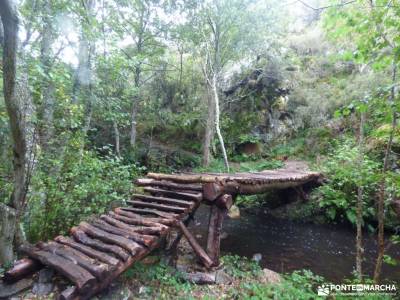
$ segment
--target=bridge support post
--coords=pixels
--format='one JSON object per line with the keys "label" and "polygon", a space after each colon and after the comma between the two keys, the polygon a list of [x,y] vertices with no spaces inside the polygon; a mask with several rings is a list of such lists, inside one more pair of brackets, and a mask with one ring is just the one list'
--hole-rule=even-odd
{"label": "bridge support post", "polygon": [[221,263],[219,262],[220,252],[220,239],[222,228],[223,219],[227,213],[228,209],[232,206],[232,196],[228,194],[224,194],[217,199],[215,204],[211,206],[210,211],[209,225],[208,229],[207,246],[207,252],[209,256],[213,261],[213,266],[217,266]]}

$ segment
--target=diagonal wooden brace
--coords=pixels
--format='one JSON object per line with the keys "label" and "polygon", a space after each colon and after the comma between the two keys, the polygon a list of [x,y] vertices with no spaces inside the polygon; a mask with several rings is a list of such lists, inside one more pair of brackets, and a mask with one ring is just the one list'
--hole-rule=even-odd
{"label": "diagonal wooden brace", "polygon": [[213,264],[213,260],[210,258],[206,252],[200,245],[195,238],[188,230],[186,226],[184,225],[182,221],[179,221],[178,224],[179,227],[182,232],[187,239],[189,243],[206,268],[210,268]]}

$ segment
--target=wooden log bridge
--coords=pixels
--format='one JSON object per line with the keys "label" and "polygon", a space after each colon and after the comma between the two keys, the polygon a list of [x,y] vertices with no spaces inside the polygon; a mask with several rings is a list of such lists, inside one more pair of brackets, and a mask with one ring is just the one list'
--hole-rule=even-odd
{"label": "wooden log bridge", "polygon": [[[126,270],[135,262],[140,260],[161,244],[166,234],[174,228],[180,230],[180,236],[185,236],[203,265],[208,269],[219,266],[220,237],[223,219],[238,194],[251,194],[262,193],[271,189],[281,189],[301,186],[311,181],[317,181],[321,178],[320,173],[280,169],[280,170],[246,173],[227,174],[215,173],[195,174],[191,173],[165,174],[149,173],[146,178],[138,179],[135,183],[143,188],[143,193],[133,194],[125,207],[120,207],[87,222],[82,222],[70,230],[70,236],[58,236],[52,241],[40,242],[35,245],[23,245],[20,250],[28,256],[17,262],[4,276],[4,282],[12,282],[28,276],[44,266],[52,268],[71,281],[71,286],[58,295],[60,299],[87,299],[103,289],[120,274]],[[188,229],[186,225],[202,202],[210,207],[209,230],[206,248],[202,247]]]}

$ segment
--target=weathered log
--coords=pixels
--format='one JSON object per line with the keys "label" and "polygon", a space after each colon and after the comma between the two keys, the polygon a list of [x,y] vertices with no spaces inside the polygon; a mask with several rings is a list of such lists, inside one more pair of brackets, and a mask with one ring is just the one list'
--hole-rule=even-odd
{"label": "weathered log", "polygon": [[296,170],[280,169],[278,170],[268,170],[261,172],[248,172],[232,174],[224,173],[186,174],[169,174],[149,173],[147,176],[153,179],[162,180],[168,180],[180,183],[200,183],[204,184],[211,183],[216,183],[221,184],[224,188],[224,190],[220,192],[232,194],[239,193],[247,194],[262,193],[270,189],[280,189],[302,185],[308,182],[318,180],[322,177],[320,173],[308,171],[304,172]]}
{"label": "weathered log", "polygon": [[123,260],[123,261],[127,261],[129,257],[129,254],[122,248],[118,246],[114,245],[106,244],[102,242],[95,239],[93,239],[87,236],[85,232],[81,230],[76,227],[73,227],[70,232],[73,236],[75,240],[83,244],[94,248],[101,251],[110,252],[112,253]]}
{"label": "weathered log", "polygon": [[[113,212],[109,212],[109,215],[120,220],[129,224],[142,226],[155,227],[163,228],[164,230],[168,229],[168,226],[161,223],[161,221],[164,219],[160,218],[152,218],[152,219],[139,216],[136,214],[129,211],[123,210],[125,209],[116,208]],[[123,219],[119,218],[116,217],[124,217]]]}
{"label": "weathered log", "polygon": [[3,281],[7,283],[10,283],[15,282],[36,272],[42,268],[44,268],[42,264],[36,260],[35,260],[28,258],[24,258],[14,263],[13,267],[8,270],[4,273]]}
{"label": "weathered log", "polygon": [[83,268],[58,255],[45,251],[39,250],[31,245],[24,244],[19,249],[30,257],[40,261],[42,264],[47,265],[53,268],[61,274],[69,279],[76,285],[79,290],[80,294],[85,294],[89,292],[95,285],[97,280],[93,275]]}
{"label": "weathered log", "polygon": [[[183,231],[179,230],[175,238],[167,243],[165,250],[170,254],[171,254],[176,251],[178,245],[183,235]],[[184,221],[183,219],[183,224],[187,227],[194,218],[194,215],[195,211],[192,211]],[[197,209],[199,207],[196,207],[196,211]]]}
{"label": "weathered log", "polygon": [[222,227],[222,223],[227,211],[226,209],[222,209],[218,207],[213,205],[210,209],[210,214],[208,231],[207,244],[207,252],[209,256],[213,262],[212,266],[219,266],[220,246],[220,238]]}
{"label": "weathered log", "polygon": [[95,238],[107,243],[111,243],[119,246],[130,252],[134,256],[145,249],[135,242],[126,238],[113,234],[107,232],[97,228],[93,226],[86,222],[81,222],[78,228],[85,232],[88,235]]}
{"label": "weathered log", "polygon": [[233,204],[233,199],[232,195],[226,194],[224,194],[217,199],[215,203],[216,205],[217,206],[222,209],[229,210]]}
{"label": "weathered log", "polygon": [[55,237],[55,241],[71,247],[85,254],[90,257],[98,260],[114,267],[118,265],[120,261],[117,259],[103,252],[95,250],[95,249],[76,242],[70,238],[62,236]]}
{"label": "weathered log", "polygon": [[180,222],[179,220],[178,225],[180,229],[197,255],[204,265],[205,267],[209,268],[213,265],[213,261],[202,248],[199,244],[195,238],[188,230],[181,220]]}
{"label": "weathered log", "polygon": [[[96,294],[100,291],[107,287],[108,285],[114,281],[116,277],[129,268],[135,262],[139,261],[145,257],[149,252],[148,251],[144,251],[134,256],[130,256],[128,260],[122,264],[112,273],[104,280],[97,285],[95,289],[92,290],[90,294],[85,295],[85,297],[81,297],[81,300],[83,300],[87,299],[91,296]],[[158,243],[158,245],[160,241],[159,239]]]}
{"label": "weathered log", "polygon": [[196,203],[194,203],[191,201],[180,200],[169,198],[164,197],[160,197],[145,195],[138,194],[134,194],[133,193],[132,198],[136,199],[145,200],[150,202],[154,202],[169,205],[174,205],[181,206],[185,208],[191,207]]}
{"label": "weathered log", "polygon": [[186,183],[190,184],[197,183],[216,182],[217,180],[215,175],[201,174],[169,174],[155,173],[149,172],[146,176],[149,178],[159,180],[166,180],[181,183]]}
{"label": "weathered log", "polygon": [[152,179],[146,178],[136,179],[136,184],[139,186],[154,186],[172,189],[175,190],[193,191],[200,192],[202,191],[202,186],[199,184],[178,184],[173,182],[167,181],[160,181]]}
{"label": "weathered log", "polygon": [[110,224],[114,226],[134,232],[139,234],[150,235],[160,235],[163,231],[164,230],[160,227],[151,227],[141,226],[129,225],[110,216],[106,215],[101,215],[100,218]]}
{"label": "weathered log", "polygon": [[128,239],[132,239],[134,241],[147,247],[151,247],[154,243],[156,239],[154,236],[142,235],[130,231],[125,229],[113,226],[104,221],[100,220],[94,220],[92,224],[94,226],[102,230],[106,231],[110,233],[124,237]]}
{"label": "weathered log", "polygon": [[108,265],[101,263],[95,262],[97,261],[76,250],[65,245],[54,242],[42,243],[42,242],[37,244],[37,247],[42,250],[44,250],[56,255],[61,256],[70,261],[70,262],[83,268],[100,280],[104,279],[107,274],[108,269],[109,271]]}
{"label": "weathered log", "polygon": [[138,207],[151,208],[163,211],[179,213],[183,213],[188,210],[187,209],[182,207],[160,204],[153,203],[140,201],[132,200],[128,200],[127,203],[134,206]]}
{"label": "weathered log", "polygon": [[158,188],[150,187],[146,187],[145,186],[144,191],[149,193],[153,195],[162,195],[177,199],[181,199],[193,201],[197,202],[202,200],[202,193],[188,193],[179,191],[169,190]]}
{"label": "weathered log", "polygon": [[217,198],[223,194],[224,190],[223,184],[219,183],[211,182],[213,183],[204,183],[203,186],[203,196],[205,200],[212,201],[216,200]]}
{"label": "weathered log", "polygon": [[[157,211],[159,210],[144,208],[126,207],[122,207],[119,209],[126,211],[132,212],[139,215],[143,217],[144,216],[152,215],[158,217],[160,217],[164,219],[171,219],[173,220],[180,216],[179,215],[179,214],[167,212]],[[147,216],[146,219],[148,218]]]}

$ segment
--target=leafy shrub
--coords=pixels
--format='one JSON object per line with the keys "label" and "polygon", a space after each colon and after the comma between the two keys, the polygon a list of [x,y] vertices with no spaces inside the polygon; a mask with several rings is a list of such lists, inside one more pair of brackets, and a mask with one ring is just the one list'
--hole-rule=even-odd
{"label": "leafy shrub", "polygon": [[329,220],[335,220],[339,218],[344,218],[354,224],[356,220],[355,204],[357,199],[357,190],[360,185],[364,188],[364,192],[363,199],[365,203],[364,218],[372,218],[374,213],[372,197],[377,188],[377,184],[379,177],[380,164],[366,154],[363,155],[362,162],[359,162],[359,150],[354,141],[349,139],[337,146],[324,162],[322,168],[322,172],[328,177],[328,183],[318,188],[313,195],[317,200],[320,207],[324,209],[326,216]]}
{"label": "leafy shrub", "polygon": [[29,214],[25,219],[26,230],[31,241],[50,238],[58,234],[64,234],[72,226],[77,224],[80,220],[93,214],[104,213],[113,201],[123,201],[128,197],[132,186],[132,181],[139,171],[137,165],[124,165],[119,158],[109,156],[101,158],[92,151],[84,152],[81,158],[79,152],[67,153],[63,160],[57,159],[49,159],[41,162],[41,167],[35,174],[33,178],[32,187],[33,192],[30,198],[29,206]]}
{"label": "leafy shrub", "polygon": [[222,261],[224,265],[226,272],[230,275],[236,278],[241,279],[245,278],[252,277],[259,275],[261,271],[261,269],[257,262],[254,261],[245,257],[241,257],[237,255],[227,255],[222,257]]}

